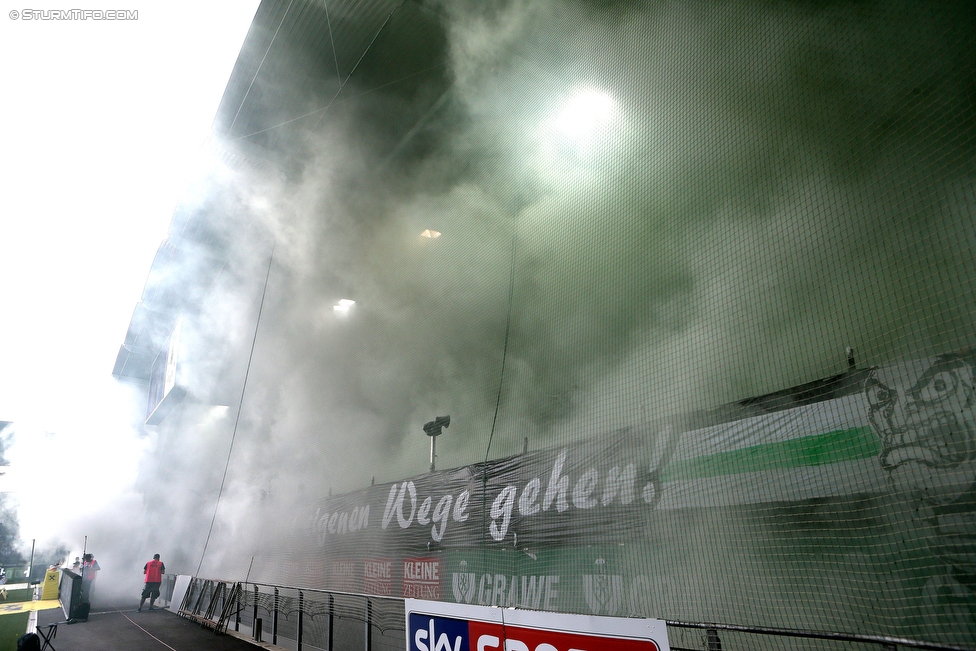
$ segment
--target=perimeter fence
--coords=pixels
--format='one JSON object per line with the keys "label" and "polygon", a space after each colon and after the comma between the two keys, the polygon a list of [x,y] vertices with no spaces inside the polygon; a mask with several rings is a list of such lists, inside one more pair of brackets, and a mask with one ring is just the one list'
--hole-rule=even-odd
{"label": "perimeter fence", "polygon": [[[281,647],[298,651],[392,651],[406,648],[404,599],[261,583],[226,581],[192,577],[177,613],[221,634],[229,631]],[[733,651],[760,648],[777,648],[786,651],[892,651],[915,649],[930,651],[975,651],[966,647],[943,645],[899,637],[715,623],[666,620],[671,650],[676,651]]]}

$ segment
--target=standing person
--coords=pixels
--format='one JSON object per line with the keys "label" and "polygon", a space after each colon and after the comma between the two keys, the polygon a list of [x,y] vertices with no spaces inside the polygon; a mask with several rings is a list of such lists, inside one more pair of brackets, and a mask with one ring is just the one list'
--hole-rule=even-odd
{"label": "standing person", "polygon": [[145,577],[145,585],[142,594],[138,612],[142,612],[142,607],[147,597],[150,599],[149,611],[155,610],[154,603],[160,594],[159,588],[162,580],[162,576],[165,572],[165,566],[160,560],[160,556],[158,553],[153,555],[153,560],[146,563],[144,567]]}
{"label": "standing person", "polygon": [[97,573],[100,569],[98,562],[94,559],[93,554],[88,553],[84,555],[82,569],[82,586],[81,601],[90,603],[93,590],[93,583],[97,577]]}

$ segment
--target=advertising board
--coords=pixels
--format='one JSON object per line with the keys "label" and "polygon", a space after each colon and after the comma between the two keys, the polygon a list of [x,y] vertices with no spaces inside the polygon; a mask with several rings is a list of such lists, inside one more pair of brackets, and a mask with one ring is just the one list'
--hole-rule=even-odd
{"label": "advertising board", "polygon": [[[584,614],[605,617],[663,616],[690,621],[751,622],[757,613],[784,626],[937,640],[976,649],[976,564],[972,551],[976,535],[976,350],[861,369],[707,412],[662,417],[602,435],[385,483],[321,500],[294,514],[289,526],[302,529],[287,560],[275,565],[275,575],[340,591],[451,602],[463,605]],[[830,614],[811,623],[809,612]]]}
{"label": "advertising board", "polygon": [[407,651],[669,651],[666,624],[663,620],[579,615],[448,603],[411,599],[405,599]]}

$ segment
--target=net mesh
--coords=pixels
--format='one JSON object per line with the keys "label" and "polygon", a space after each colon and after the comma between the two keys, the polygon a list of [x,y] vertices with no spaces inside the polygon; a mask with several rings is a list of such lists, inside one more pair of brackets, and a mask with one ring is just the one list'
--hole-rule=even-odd
{"label": "net mesh", "polygon": [[[204,574],[347,592],[579,613],[899,636],[946,644],[976,645],[976,361],[973,246],[976,241],[976,18],[969,3],[407,3],[391,15],[359,3],[332,3],[331,28],[351,42],[362,35],[364,55],[333,103],[306,82],[332,58],[315,15],[302,12],[283,22],[268,60],[297,72],[261,97],[268,115],[313,115],[294,122],[269,117],[259,135],[233,134],[300,163],[288,177],[235,195],[271,197],[267,214],[249,204],[276,247],[240,424]],[[264,248],[243,250],[213,284],[201,315],[182,326],[225,338],[241,360],[254,332],[253,313],[269,261]],[[828,642],[754,638],[722,632],[724,648],[807,648]],[[362,636],[363,599],[339,595],[333,605],[353,636]],[[170,420],[225,442],[232,421],[206,426],[186,408]],[[446,414],[433,471],[423,424]],[[704,648],[704,632],[672,629],[672,648]],[[235,330],[220,320],[242,290],[250,307]],[[306,623],[322,637],[323,596],[309,596]],[[239,388],[243,367],[229,363],[219,382]]]}

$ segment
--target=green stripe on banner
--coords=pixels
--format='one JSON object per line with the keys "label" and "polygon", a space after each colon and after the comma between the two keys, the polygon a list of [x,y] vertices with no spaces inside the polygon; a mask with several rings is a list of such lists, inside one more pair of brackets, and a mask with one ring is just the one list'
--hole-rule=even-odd
{"label": "green stripe on banner", "polygon": [[837,431],[785,441],[754,446],[685,460],[673,461],[664,469],[660,477],[662,481],[686,480],[769,470],[822,465],[867,458],[878,455],[882,445],[869,426]]}

